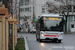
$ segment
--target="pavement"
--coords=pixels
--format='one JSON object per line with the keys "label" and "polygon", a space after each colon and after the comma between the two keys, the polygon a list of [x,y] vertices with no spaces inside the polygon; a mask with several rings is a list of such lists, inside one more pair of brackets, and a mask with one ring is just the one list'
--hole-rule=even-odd
{"label": "pavement", "polygon": [[61,43],[57,43],[50,41],[46,41],[40,42],[36,41],[35,32],[34,34],[30,33],[32,34],[28,33],[18,33],[18,36],[21,36],[22,34],[22,37],[27,37],[27,40],[26,38],[29,50],[75,50],[75,33],[70,33],[64,34],[64,38]]}

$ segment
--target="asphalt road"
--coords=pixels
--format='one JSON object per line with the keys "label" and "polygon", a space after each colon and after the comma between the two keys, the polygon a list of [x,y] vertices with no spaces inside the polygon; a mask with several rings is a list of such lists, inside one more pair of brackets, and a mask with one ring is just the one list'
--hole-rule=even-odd
{"label": "asphalt road", "polygon": [[34,34],[26,33],[19,33],[18,35],[20,38],[22,34],[22,37],[27,37],[28,47],[29,45],[29,50],[75,50],[75,33],[65,34],[64,33],[64,38],[61,43],[57,43],[50,41],[46,41],[40,42],[36,41],[35,32]]}

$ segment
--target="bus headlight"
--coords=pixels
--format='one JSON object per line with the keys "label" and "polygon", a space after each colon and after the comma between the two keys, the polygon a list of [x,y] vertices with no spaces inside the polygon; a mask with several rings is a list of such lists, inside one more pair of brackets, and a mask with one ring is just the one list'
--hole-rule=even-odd
{"label": "bus headlight", "polygon": [[45,36],[43,35],[45,34],[41,33],[42,36]]}

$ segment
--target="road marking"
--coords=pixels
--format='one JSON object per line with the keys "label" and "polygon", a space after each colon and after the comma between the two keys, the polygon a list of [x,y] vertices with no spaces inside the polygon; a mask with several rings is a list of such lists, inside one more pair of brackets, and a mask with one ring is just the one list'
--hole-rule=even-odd
{"label": "road marking", "polygon": [[50,48],[45,48],[45,50],[53,50]]}

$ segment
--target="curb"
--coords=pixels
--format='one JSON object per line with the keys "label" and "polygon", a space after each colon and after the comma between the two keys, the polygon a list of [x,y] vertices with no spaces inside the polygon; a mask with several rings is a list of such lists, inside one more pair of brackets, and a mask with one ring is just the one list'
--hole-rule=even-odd
{"label": "curb", "polygon": [[26,37],[24,37],[25,43],[25,50],[29,50],[29,49]]}

